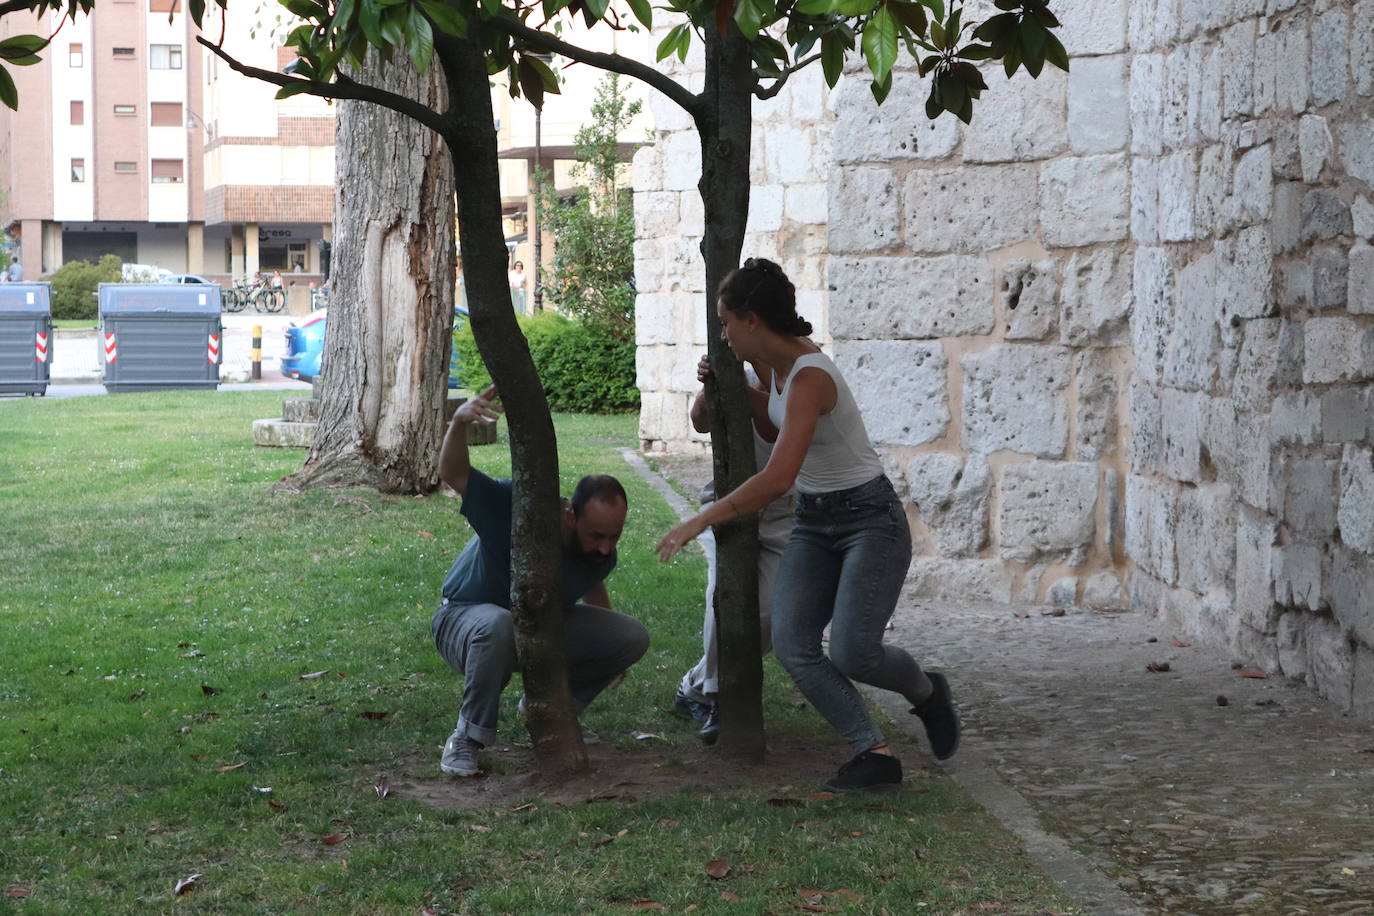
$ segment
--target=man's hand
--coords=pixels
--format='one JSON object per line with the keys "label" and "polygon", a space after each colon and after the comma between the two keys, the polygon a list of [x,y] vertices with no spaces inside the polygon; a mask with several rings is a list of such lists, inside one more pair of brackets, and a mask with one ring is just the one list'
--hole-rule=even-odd
{"label": "man's hand", "polygon": [[505,408],[493,401],[498,395],[494,384],[458,407],[446,432],[439,460],[439,477],[462,497],[465,493],[471,470],[467,437],[467,425],[474,422],[488,425],[495,422]]}
{"label": "man's hand", "polygon": [[492,384],[480,393],[464,402],[455,412],[452,423],[467,423],[476,422],[488,425],[496,422],[500,414],[504,412],[504,407],[493,402],[498,396],[496,385]]}

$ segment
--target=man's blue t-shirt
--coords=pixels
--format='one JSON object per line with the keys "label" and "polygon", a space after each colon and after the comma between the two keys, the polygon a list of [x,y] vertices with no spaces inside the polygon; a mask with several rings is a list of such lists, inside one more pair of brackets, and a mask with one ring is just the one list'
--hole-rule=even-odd
{"label": "man's blue t-shirt", "polygon": [[[495,480],[474,468],[470,474],[461,509],[476,533],[455,561],[443,583],[442,595],[451,602],[465,604],[487,603],[510,608],[512,530],[512,486],[509,480]],[[570,556],[565,549],[562,566],[562,591],[564,607],[570,608],[611,573],[618,558],[614,550],[608,560],[598,563],[576,556]]]}

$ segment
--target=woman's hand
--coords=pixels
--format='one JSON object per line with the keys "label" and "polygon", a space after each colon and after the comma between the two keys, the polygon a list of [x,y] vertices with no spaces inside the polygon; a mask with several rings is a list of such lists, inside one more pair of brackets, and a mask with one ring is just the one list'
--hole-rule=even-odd
{"label": "woman's hand", "polygon": [[703,355],[699,361],[697,369],[697,380],[703,384],[713,375],[708,355]]}
{"label": "woman's hand", "polygon": [[685,545],[696,538],[705,530],[706,526],[700,519],[698,515],[674,528],[660,541],[655,550],[661,561],[666,562],[679,552]]}

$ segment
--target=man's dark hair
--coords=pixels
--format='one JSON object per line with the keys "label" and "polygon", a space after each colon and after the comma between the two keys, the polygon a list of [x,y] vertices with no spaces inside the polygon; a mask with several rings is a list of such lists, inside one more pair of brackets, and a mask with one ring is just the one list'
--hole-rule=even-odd
{"label": "man's dark hair", "polygon": [[579,517],[589,501],[596,500],[613,503],[617,498],[628,506],[628,498],[622,485],[616,477],[609,475],[589,475],[581,478],[575,487],[570,503],[574,515]]}

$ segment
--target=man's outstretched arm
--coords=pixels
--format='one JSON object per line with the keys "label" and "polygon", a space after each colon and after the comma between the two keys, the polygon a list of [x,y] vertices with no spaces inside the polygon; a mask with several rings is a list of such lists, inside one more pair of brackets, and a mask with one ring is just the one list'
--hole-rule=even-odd
{"label": "man's outstretched arm", "polygon": [[439,474],[442,481],[456,491],[460,497],[465,495],[471,469],[467,432],[468,424],[474,422],[489,424],[495,422],[504,409],[501,405],[493,403],[498,396],[496,386],[491,385],[481,393],[465,401],[456,411],[445,434],[439,460]]}

